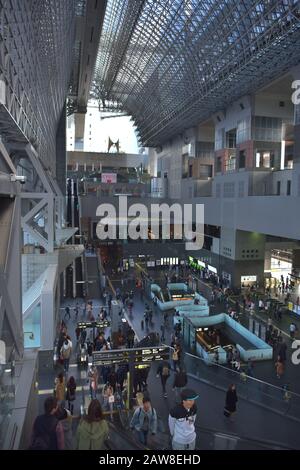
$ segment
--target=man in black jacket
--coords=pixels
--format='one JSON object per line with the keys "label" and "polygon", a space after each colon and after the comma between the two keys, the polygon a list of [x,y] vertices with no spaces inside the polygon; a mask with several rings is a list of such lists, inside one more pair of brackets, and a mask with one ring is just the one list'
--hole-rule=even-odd
{"label": "man in black jacket", "polygon": [[187,384],[187,375],[184,369],[178,367],[176,373],[174,377],[173,387],[173,391],[175,391],[175,398],[176,402],[180,403],[181,401],[181,394],[182,390]]}
{"label": "man in black jacket", "polygon": [[34,422],[30,450],[64,450],[64,433],[61,422],[59,421],[55,415],[58,409],[57,400],[53,397],[48,397],[45,401],[44,406],[45,414],[37,416]]}
{"label": "man in black jacket", "polygon": [[163,394],[164,398],[167,398],[166,385],[166,383],[168,379],[170,376],[170,371],[171,367],[169,362],[165,361],[164,361],[158,366],[157,373],[157,377],[159,377],[160,375],[163,390]]}

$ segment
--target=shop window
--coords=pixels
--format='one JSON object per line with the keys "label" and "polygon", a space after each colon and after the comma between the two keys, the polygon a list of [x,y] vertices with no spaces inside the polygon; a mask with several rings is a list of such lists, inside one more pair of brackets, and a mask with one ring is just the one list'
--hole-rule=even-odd
{"label": "shop window", "polygon": [[276,193],[279,197],[280,193],[281,187],[281,182],[279,181],[277,181],[277,184]]}
{"label": "shop window", "polygon": [[236,169],[236,160],[235,156],[229,156],[229,158],[225,163],[225,170],[228,171],[232,171]]}
{"label": "shop window", "polygon": [[216,172],[221,172],[222,170],[222,157],[217,157]]}
{"label": "shop window", "polygon": [[231,131],[226,132],[226,148],[236,148],[236,129],[229,130]]}
{"label": "shop window", "polygon": [[245,168],[246,164],[246,154],[245,150],[241,150],[240,152],[239,150],[239,168]]}

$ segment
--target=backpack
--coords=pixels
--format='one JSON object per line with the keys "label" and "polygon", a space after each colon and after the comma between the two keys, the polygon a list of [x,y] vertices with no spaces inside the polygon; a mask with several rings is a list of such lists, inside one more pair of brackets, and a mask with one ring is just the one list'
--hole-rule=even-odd
{"label": "backpack", "polygon": [[162,375],[165,376],[169,376],[169,367],[167,366],[163,366],[162,371]]}
{"label": "backpack", "polygon": [[[138,415],[138,418],[140,418],[140,413],[141,415],[142,408],[140,407]],[[152,414],[152,418],[154,415],[154,410],[152,406],[151,408]]]}
{"label": "backpack", "polygon": [[33,441],[28,450],[49,450],[50,448],[50,439],[49,435],[45,435],[43,436],[38,436],[34,437]]}
{"label": "backpack", "polygon": [[58,423],[58,418],[57,420],[54,416],[50,425],[50,429],[43,428],[44,418],[43,416],[37,418],[37,421],[35,422],[36,428],[34,431],[32,442],[28,449],[29,450],[51,450],[52,438],[51,440],[52,434],[56,434],[56,427]]}

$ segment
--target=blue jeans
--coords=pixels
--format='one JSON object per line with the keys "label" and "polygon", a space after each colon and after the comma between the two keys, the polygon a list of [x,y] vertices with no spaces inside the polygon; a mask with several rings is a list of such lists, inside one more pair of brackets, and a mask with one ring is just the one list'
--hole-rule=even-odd
{"label": "blue jeans", "polygon": [[141,444],[146,445],[147,445],[147,441],[148,433],[150,431],[145,431],[142,430],[138,431],[138,438]]}
{"label": "blue jeans", "polygon": [[70,360],[69,358],[65,358],[64,361],[64,370],[67,372],[69,369],[69,360]]}

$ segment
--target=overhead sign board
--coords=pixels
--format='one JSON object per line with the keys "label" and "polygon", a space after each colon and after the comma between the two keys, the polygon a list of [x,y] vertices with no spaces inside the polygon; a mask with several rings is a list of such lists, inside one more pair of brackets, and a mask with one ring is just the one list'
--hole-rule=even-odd
{"label": "overhead sign board", "polygon": [[104,321],[95,321],[79,322],[77,323],[77,327],[81,329],[92,328],[106,328],[110,326],[110,321],[106,320],[102,320]]}
{"label": "overhead sign board", "polygon": [[150,364],[155,361],[169,360],[170,352],[169,347],[158,346],[156,347],[151,347],[139,348],[111,350],[105,351],[94,351],[92,359],[94,365],[101,366],[99,365],[128,364],[130,363],[135,365],[142,364]]}

